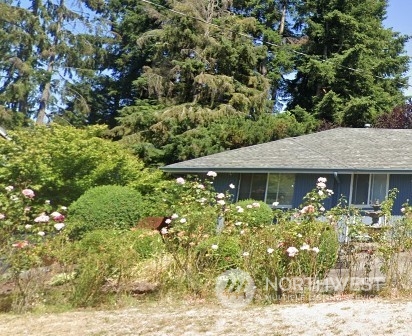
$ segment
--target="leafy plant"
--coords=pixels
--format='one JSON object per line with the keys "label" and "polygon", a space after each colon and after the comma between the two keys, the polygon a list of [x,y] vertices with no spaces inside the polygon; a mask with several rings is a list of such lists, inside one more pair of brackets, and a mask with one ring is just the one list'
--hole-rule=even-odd
{"label": "leafy plant", "polygon": [[70,235],[74,240],[79,238],[87,232],[98,229],[117,229],[126,230],[136,225],[140,218],[145,217],[147,205],[139,192],[129,187],[112,185],[100,186],[92,188],[87,191],[77,200],[69,206],[70,226]]}

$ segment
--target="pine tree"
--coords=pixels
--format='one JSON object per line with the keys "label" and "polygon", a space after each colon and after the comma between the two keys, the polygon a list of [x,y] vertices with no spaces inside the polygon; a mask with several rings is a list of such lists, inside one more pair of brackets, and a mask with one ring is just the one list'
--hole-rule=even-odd
{"label": "pine tree", "polygon": [[296,77],[290,81],[288,89],[291,98],[288,108],[292,111],[298,107],[303,109],[323,120],[344,126],[363,127],[365,123],[372,123],[376,116],[389,111],[403,100],[402,89],[408,84],[405,76],[408,66],[408,58],[404,53],[404,48],[407,37],[384,28],[382,23],[386,14],[387,0],[308,0],[299,6],[300,17],[305,24],[302,33],[308,37],[307,43],[301,46],[300,53],[296,55]]}
{"label": "pine tree", "polygon": [[[75,8],[69,7],[64,0],[36,0],[24,2],[25,8],[19,1],[9,0],[2,5],[0,12],[0,32],[3,44],[0,50],[0,101],[11,113],[21,113],[24,117],[36,119],[37,123],[42,123],[48,120],[56,113],[61,113],[61,104],[68,98],[76,94],[68,91],[69,83],[83,78],[87,75],[93,74],[96,57],[96,50],[95,36],[89,33],[90,21],[86,16],[91,12],[79,2],[79,6]],[[75,99],[82,99],[80,95]]]}

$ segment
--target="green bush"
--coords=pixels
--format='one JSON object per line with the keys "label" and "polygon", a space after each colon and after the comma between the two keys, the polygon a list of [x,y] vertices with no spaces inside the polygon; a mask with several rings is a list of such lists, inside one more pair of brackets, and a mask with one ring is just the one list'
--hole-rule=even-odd
{"label": "green bush", "polygon": [[101,138],[106,128],[102,126],[92,126],[80,129],[53,124],[45,126],[37,126],[9,132],[14,141],[2,141],[0,148],[0,183],[17,187],[26,187],[28,181],[33,189],[39,194],[41,203],[45,200],[53,200],[54,204],[67,206],[77,199],[89,189],[96,186],[107,185],[123,185],[132,187],[144,194],[151,194],[161,181],[161,171],[144,168],[144,164],[118,142],[114,142]]}
{"label": "green bush", "polygon": [[[250,199],[246,200],[240,201],[232,205],[233,208],[228,218],[234,222],[240,221],[246,224],[251,227],[262,227],[273,223],[273,211],[270,206],[263,202]],[[243,209],[243,211],[239,213],[239,209]]]}
{"label": "green bush", "polygon": [[162,252],[165,247],[159,233],[154,230],[133,230],[125,231],[113,229],[106,229],[104,230],[96,230],[85,234],[81,240],[76,242],[70,247],[70,253],[76,265],[76,277],[73,282],[74,287],[70,300],[74,306],[92,306],[103,302],[107,297],[102,290],[109,279],[118,286],[130,279],[138,262],[145,259]]}
{"label": "green bush", "polygon": [[242,253],[239,237],[230,237],[221,235],[219,236],[214,236],[204,240],[196,247],[197,255],[197,266],[199,271],[208,270],[212,272],[221,272],[233,268],[238,268],[241,263]]}
{"label": "green bush", "polygon": [[70,237],[74,239],[79,239],[86,232],[98,229],[128,229],[136,225],[140,218],[146,216],[147,206],[143,198],[139,192],[129,187],[109,185],[110,186],[101,186],[90,189],[83,194],[80,198],[69,206],[68,213],[68,228],[70,232]]}

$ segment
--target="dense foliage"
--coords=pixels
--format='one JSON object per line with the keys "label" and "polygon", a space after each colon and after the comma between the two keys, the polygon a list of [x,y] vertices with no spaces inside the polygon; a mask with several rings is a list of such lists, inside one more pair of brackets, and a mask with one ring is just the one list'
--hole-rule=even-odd
{"label": "dense foliage", "polygon": [[386,14],[387,0],[339,1],[321,1],[315,0],[304,2],[299,8],[300,15],[304,20],[303,32],[309,39],[300,49],[303,53],[295,56],[296,78],[290,81],[288,89],[291,98],[289,108],[302,108],[319,118],[341,125],[352,127],[362,127],[367,123],[372,123],[377,116],[391,110],[397,105],[403,103],[401,88],[408,84],[404,75],[408,66],[408,57],[402,54],[408,37],[384,28],[382,23]]}
{"label": "dense foliage", "polygon": [[138,189],[143,193],[150,192],[159,181],[159,172],[153,173],[145,169],[142,162],[138,160],[128,151],[118,144],[98,137],[103,131],[104,127],[93,127],[82,129],[54,125],[49,126],[40,126],[11,132],[12,141],[2,141],[0,148],[0,183],[6,185],[13,185],[21,187],[30,187],[40,194],[42,200],[49,199],[58,204],[67,205],[82,195],[85,191],[94,186],[111,184],[128,185]]}
{"label": "dense foliage", "polygon": [[126,230],[136,225],[139,220],[146,214],[145,210],[147,206],[139,192],[129,187],[112,185],[94,187],[88,190],[78,199],[69,206],[70,228],[72,238],[80,238],[85,232],[101,229],[113,229]]}
{"label": "dense foliage", "polygon": [[[375,119],[403,103],[402,91],[407,85],[406,76],[408,57],[403,54],[407,37],[383,27],[388,0],[365,0],[357,1],[245,0],[116,1],[79,1],[76,5],[54,0],[20,2],[9,0],[0,6],[1,37],[5,42],[0,49],[0,123],[10,128],[27,123],[34,117],[40,122],[53,119],[57,122],[79,126],[87,124],[107,124],[114,140],[122,139],[148,165],[161,165],[226,150],[337,126],[362,127],[366,123],[374,124]],[[276,115],[286,107],[291,113]],[[74,30],[66,29],[71,25],[77,26]]]}

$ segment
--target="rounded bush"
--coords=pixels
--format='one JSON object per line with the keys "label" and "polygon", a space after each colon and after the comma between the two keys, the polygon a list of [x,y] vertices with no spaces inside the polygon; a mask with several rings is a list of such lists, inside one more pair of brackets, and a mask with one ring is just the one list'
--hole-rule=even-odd
{"label": "rounded bush", "polygon": [[87,232],[98,229],[117,229],[124,230],[135,226],[140,219],[145,216],[147,206],[141,194],[137,191],[129,187],[112,185],[100,186],[92,188],[87,191],[78,199],[69,206],[68,213],[68,228],[71,238],[78,239]]}
{"label": "rounded bush", "polygon": [[[233,206],[231,219],[236,222],[237,221],[247,224],[251,227],[261,227],[272,224],[274,215],[273,211],[270,206],[263,202],[250,199],[246,200],[243,200],[236,203]],[[240,207],[244,211],[239,212]]]}

